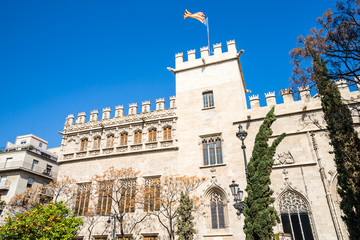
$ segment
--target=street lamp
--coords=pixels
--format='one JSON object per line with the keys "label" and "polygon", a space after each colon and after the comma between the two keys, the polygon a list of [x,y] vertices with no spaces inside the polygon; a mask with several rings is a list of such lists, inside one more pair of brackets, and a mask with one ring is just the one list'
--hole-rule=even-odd
{"label": "street lamp", "polygon": [[246,205],[244,201],[242,201],[243,193],[243,192],[239,187],[239,185],[235,183],[235,179],[234,181],[233,179],[232,184],[229,185],[229,186],[231,190],[232,194],[234,198],[234,202],[233,206],[237,211],[236,215],[237,214],[239,217],[243,212]]}
{"label": "street lamp", "polygon": [[112,240],[113,240],[117,239],[115,238],[116,230],[116,216],[115,214],[111,215],[113,214],[109,214],[109,219],[107,221],[108,224],[112,223],[111,222],[111,217],[113,217],[114,224],[113,229],[113,235]]}
{"label": "street lamp", "polygon": [[239,130],[236,134],[236,135],[242,142],[242,144],[241,148],[243,149],[244,163],[245,165],[245,169],[246,181],[248,177],[247,170],[247,161],[245,149],[246,149],[246,144],[245,146],[244,141],[248,134],[242,127],[243,126],[239,124]]}

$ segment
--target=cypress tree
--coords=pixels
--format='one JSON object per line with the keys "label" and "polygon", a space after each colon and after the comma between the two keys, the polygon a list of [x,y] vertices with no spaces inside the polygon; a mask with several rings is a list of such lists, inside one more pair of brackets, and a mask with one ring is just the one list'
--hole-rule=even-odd
{"label": "cypress tree", "polygon": [[194,238],[195,231],[193,222],[194,218],[192,215],[193,207],[193,202],[188,195],[186,195],[182,192],[181,191],[180,206],[178,210],[178,228],[177,230],[178,240],[193,240]]}
{"label": "cypress tree", "polygon": [[271,146],[268,145],[268,139],[272,134],[271,125],[276,119],[273,107],[266,116],[263,123],[260,127],[259,131],[256,136],[252,155],[248,167],[248,175],[246,191],[248,195],[245,199],[246,206],[244,210],[245,219],[244,230],[246,236],[246,240],[270,240],[274,239],[273,227],[279,221],[279,217],[275,209],[272,205],[275,200],[272,196],[273,191],[270,187],[271,181],[270,176],[274,160],[273,159],[276,148],[286,135],[284,133],[275,139]]}
{"label": "cypress tree", "polygon": [[324,61],[317,54],[313,53],[313,72],[318,91],[321,97],[322,109],[324,113],[324,117],[327,123],[327,130],[329,131],[330,143],[333,146],[336,166],[338,174],[338,183],[339,187],[338,192],[341,198],[340,207],[344,214],[343,219],[347,226],[349,234],[351,240],[356,240],[360,239],[360,183],[359,179],[360,165],[360,141],[354,128],[351,113],[347,106],[341,100],[341,95],[338,89],[328,76],[328,70]]}

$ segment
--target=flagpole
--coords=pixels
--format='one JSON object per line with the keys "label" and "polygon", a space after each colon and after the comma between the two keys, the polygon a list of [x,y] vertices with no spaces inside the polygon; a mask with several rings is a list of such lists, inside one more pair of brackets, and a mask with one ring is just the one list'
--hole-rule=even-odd
{"label": "flagpole", "polygon": [[209,36],[209,24],[208,17],[206,17],[206,22],[207,30],[208,44],[209,53],[211,53],[210,45]]}

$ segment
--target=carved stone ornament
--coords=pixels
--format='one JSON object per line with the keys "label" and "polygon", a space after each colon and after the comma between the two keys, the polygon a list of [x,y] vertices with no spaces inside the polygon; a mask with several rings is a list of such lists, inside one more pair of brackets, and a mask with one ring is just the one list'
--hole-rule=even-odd
{"label": "carved stone ornament", "polygon": [[274,165],[282,165],[291,164],[295,163],[295,161],[290,151],[286,152],[280,153],[275,154],[274,159]]}

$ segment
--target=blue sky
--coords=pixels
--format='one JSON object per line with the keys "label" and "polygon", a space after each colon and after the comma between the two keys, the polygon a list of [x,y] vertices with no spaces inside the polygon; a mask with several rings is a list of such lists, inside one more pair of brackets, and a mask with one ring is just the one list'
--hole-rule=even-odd
{"label": "blue sky", "polygon": [[67,115],[84,111],[88,113],[92,110],[123,105],[127,108],[129,103],[151,100],[153,104],[157,98],[166,97],[168,107],[168,97],[175,95],[175,79],[172,73],[167,71],[165,67],[174,67],[174,54],[196,48],[198,54],[200,47],[207,46],[206,27],[194,19],[183,19],[184,9],[194,12],[202,11],[209,17],[210,33],[210,40],[212,44],[220,42],[226,47],[226,41],[235,39],[238,49],[244,49],[245,53],[241,57],[244,76],[247,87],[264,99],[264,92],[275,91],[277,95],[280,89],[288,88],[292,69],[288,52],[296,46],[297,37],[301,34],[306,35],[315,24],[315,20],[326,10],[333,7],[335,0],[269,1],[262,0],[254,1],[176,1],[62,0],[45,1],[35,0],[0,0],[0,73],[1,91],[0,98],[2,105],[0,113],[0,147],[4,147],[7,141],[13,142],[16,136],[32,133],[49,141],[49,147],[60,146],[61,136],[57,132],[62,130]]}

